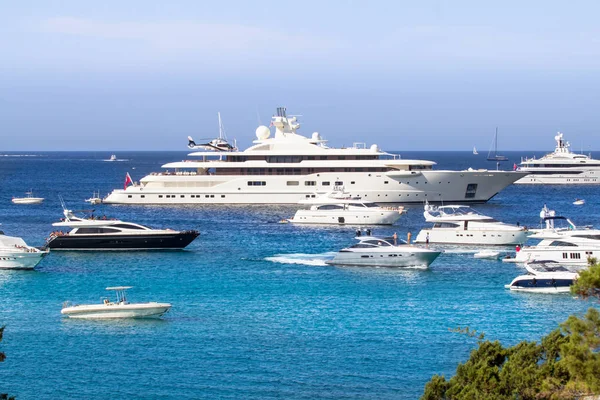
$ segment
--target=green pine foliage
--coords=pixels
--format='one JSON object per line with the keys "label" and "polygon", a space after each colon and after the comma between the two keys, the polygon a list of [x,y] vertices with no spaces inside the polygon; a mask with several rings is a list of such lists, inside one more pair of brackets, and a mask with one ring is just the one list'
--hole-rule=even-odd
{"label": "green pine foliage", "polygon": [[[483,340],[483,335],[478,336],[478,347],[470,353],[470,357],[465,363],[458,366],[455,376],[447,380],[444,376],[435,375],[426,385],[422,396],[423,400],[446,399],[499,399],[539,400],[544,399],[572,399],[600,393],[600,312],[595,308],[590,308],[583,318],[571,316],[554,331],[542,338],[541,343],[523,341],[511,347],[504,347],[497,341]],[[579,278],[571,289],[572,293],[583,298],[592,297],[600,298],[600,266],[594,258],[590,263],[589,269],[581,272]],[[453,330],[475,338],[475,331],[466,328]]]}
{"label": "green pine foliage", "polygon": [[594,308],[590,308],[583,319],[572,316],[557,329],[542,339],[541,343],[523,341],[512,347],[504,347],[498,341],[480,340],[477,349],[473,350],[467,362],[458,366],[455,376],[447,380],[442,376],[435,375],[426,385],[422,399],[428,400],[441,399],[537,399],[571,399],[583,396],[600,393],[600,312]]}

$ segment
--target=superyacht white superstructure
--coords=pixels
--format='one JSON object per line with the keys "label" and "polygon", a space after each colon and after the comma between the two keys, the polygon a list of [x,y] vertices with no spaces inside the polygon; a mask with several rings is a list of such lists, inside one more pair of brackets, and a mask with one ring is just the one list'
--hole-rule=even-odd
{"label": "superyacht white superstructure", "polygon": [[558,132],[555,137],[556,143],[556,147],[553,153],[550,153],[538,159],[532,158],[522,159],[518,171],[530,172],[530,175],[524,177],[515,182],[518,184],[600,184],[600,161],[583,154],[573,153],[570,149],[570,143],[563,139],[563,133]]}
{"label": "superyacht white superstructure", "polygon": [[151,173],[125,189],[115,189],[102,202],[110,204],[295,204],[312,196],[329,192],[334,186],[343,187],[352,196],[359,196],[365,201],[381,203],[408,203],[430,201],[486,202],[507,186],[527,174],[523,172],[478,170],[469,169],[461,171],[433,170],[435,162],[419,160],[407,160],[383,151],[376,145],[368,147],[363,143],[355,143],[351,148],[330,148],[317,132],[308,137],[298,134],[299,124],[296,117],[287,116],[285,108],[279,107],[271,123],[275,131],[272,138],[270,127],[258,126],[254,145],[243,151],[217,152],[213,151],[195,152],[188,155],[197,159],[163,164],[164,172]]}

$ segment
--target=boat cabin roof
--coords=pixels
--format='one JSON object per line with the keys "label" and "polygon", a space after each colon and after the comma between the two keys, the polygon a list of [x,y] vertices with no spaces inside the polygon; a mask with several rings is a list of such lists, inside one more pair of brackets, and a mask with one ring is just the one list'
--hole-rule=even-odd
{"label": "boat cabin roof", "polygon": [[107,287],[106,290],[120,291],[127,290],[133,288],[132,286],[117,286],[115,287]]}

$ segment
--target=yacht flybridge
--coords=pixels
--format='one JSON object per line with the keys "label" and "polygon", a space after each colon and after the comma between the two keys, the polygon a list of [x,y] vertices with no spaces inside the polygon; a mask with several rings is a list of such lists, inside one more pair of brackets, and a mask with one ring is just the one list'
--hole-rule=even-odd
{"label": "yacht flybridge", "polygon": [[258,126],[254,145],[243,151],[205,151],[189,153],[196,159],[170,163],[161,166],[166,171],[153,173],[142,178],[140,182],[122,189],[116,189],[104,199],[103,203],[114,204],[294,204],[315,194],[327,193],[335,186],[344,187],[350,195],[378,203],[402,203],[421,202],[427,199],[433,201],[485,202],[516,180],[525,176],[525,172],[477,170],[470,169],[461,171],[433,170],[434,161],[408,160],[383,151],[376,144],[368,147],[363,143],[356,143],[350,148],[333,148],[326,145],[326,141],[316,131],[309,138],[296,133],[300,127],[296,116],[288,116],[285,108],[280,107],[270,123],[274,128],[274,136],[268,126]]}
{"label": "yacht flybridge", "polygon": [[527,233],[523,227],[502,223],[488,216],[484,215],[465,205],[432,206],[426,202],[424,209],[424,216],[426,221],[434,224],[432,228],[420,230],[415,243],[434,243],[480,245],[504,245],[523,244],[527,239]]}
{"label": "yacht flybridge", "polygon": [[522,159],[520,166],[517,170],[530,173],[531,174],[518,180],[514,183],[521,184],[600,184],[600,160],[593,159],[589,155],[574,153],[570,150],[570,143],[563,139],[563,133],[558,132],[555,137],[556,145],[554,152],[546,155],[539,159],[533,158]]}
{"label": "yacht flybridge", "polygon": [[393,225],[401,216],[404,211],[404,207],[382,207],[375,203],[371,202],[365,202],[357,197],[352,197],[342,192],[336,192],[334,191],[318,197],[300,201],[300,204],[306,204],[311,206],[309,210],[302,209],[297,211],[293,218],[289,219],[289,222],[297,224],[338,224],[361,225]]}

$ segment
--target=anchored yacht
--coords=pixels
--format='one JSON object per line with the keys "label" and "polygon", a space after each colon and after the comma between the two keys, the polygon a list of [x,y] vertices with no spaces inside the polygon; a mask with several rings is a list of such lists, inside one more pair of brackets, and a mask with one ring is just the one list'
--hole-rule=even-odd
{"label": "anchored yacht", "polygon": [[316,193],[321,194],[329,192],[335,186],[343,187],[353,196],[358,196],[365,200],[380,203],[402,203],[421,202],[427,199],[434,202],[443,201],[486,202],[507,186],[526,175],[526,172],[475,170],[471,169],[462,171],[432,170],[436,162],[419,160],[408,160],[383,151],[376,144],[368,147],[363,143],[356,143],[350,148],[333,148],[326,145],[326,141],[316,132],[310,137],[301,136],[297,131],[300,126],[295,116],[288,116],[285,108],[280,107],[271,122],[275,132],[272,138],[270,127],[260,126],[256,129],[256,139],[253,146],[243,151],[206,151],[189,153],[196,159],[170,163],[161,166],[165,171],[152,173],[123,189],[115,189],[102,202],[111,204],[296,204],[301,200],[309,198]]}
{"label": "anchored yacht", "polygon": [[424,216],[426,221],[435,224],[430,228],[421,230],[416,238],[415,243],[433,243],[479,245],[510,245],[524,243],[527,239],[527,231],[521,227],[500,222],[488,216],[478,213],[470,207],[463,205],[433,206],[427,203],[424,208]]}
{"label": "anchored yacht", "polygon": [[53,232],[48,239],[46,246],[53,250],[154,250],[183,249],[199,236],[199,232],[194,230],[186,231],[177,231],[169,229],[152,229],[142,225],[115,219],[97,218],[84,218],[75,216],[71,210],[64,209],[64,218],[61,222],[53,223],[54,227],[71,227],[71,231],[65,234],[61,231]]}
{"label": "anchored yacht", "polygon": [[538,159],[532,158],[522,159],[520,166],[517,170],[531,173],[530,174],[514,182],[518,184],[600,184],[600,161],[583,154],[573,153],[570,149],[570,143],[563,139],[563,133],[558,132],[555,137],[556,147],[553,153],[550,153]]}
{"label": "anchored yacht", "polygon": [[27,245],[23,239],[19,237],[6,236],[4,232],[0,231],[0,269],[34,269],[37,264],[48,254],[48,250],[40,250],[34,247]]}
{"label": "anchored yacht", "polygon": [[577,272],[574,272],[558,264],[550,262],[534,262],[524,264],[529,274],[517,276],[509,285],[505,285],[505,288],[516,291],[539,293],[569,293],[570,287],[579,276]]}
{"label": "anchored yacht", "polygon": [[321,196],[311,199],[300,201],[300,204],[307,204],[312,206],[307,210],[302,209],[297,211],[293,218],[289,219],[289,222],[297,224],[338,224],[361,225],[393,225],[401,216],[404,210],[404,207],[384,207],[372,202],[364,202],[358,197],[352,197],[342,192],[331,192]]}

